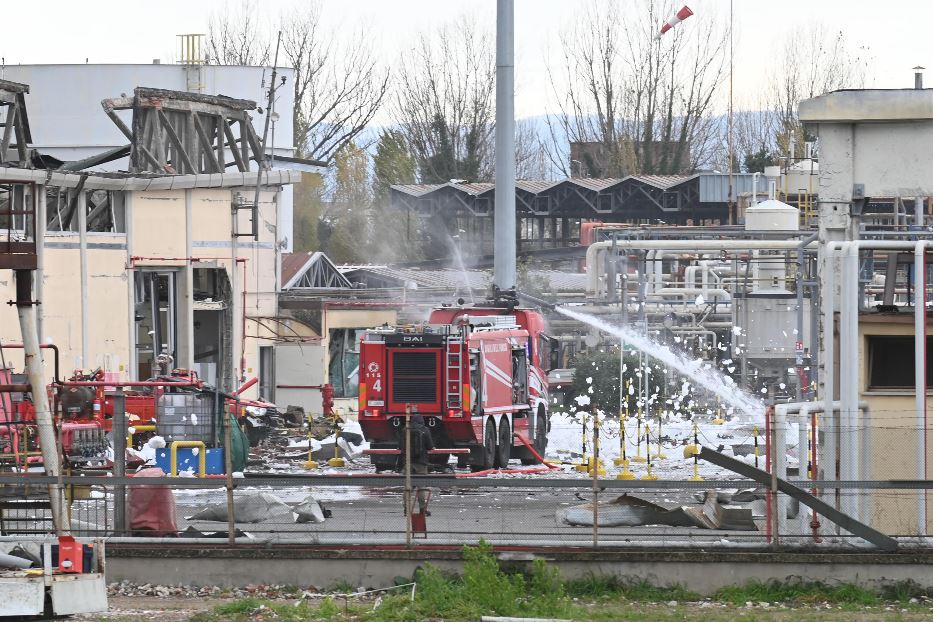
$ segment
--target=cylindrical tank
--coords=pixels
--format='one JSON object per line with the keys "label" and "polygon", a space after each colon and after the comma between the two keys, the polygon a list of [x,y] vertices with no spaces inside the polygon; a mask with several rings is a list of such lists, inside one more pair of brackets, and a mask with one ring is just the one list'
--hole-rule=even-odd
{"label": "cylindrical tank", "polygon": [[[799,232],[799,210],[783,202],[774,199],[770,199],[747,208],[745,218],[745,230]],[[782,252],[754,251],[753,275],[754,281],[753,292],[772,292],[785,291],[786,263]]]}

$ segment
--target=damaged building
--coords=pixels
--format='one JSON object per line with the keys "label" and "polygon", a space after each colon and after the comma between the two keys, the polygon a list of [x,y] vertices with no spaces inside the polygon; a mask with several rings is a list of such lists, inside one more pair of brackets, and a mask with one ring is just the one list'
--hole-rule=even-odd
{"label": "damaged building", "polygon": [[[39,340],[58,346],[65,369],[102,369],[132,378],[148,378],[167,366],[195,369],[206,380],[230,391],[246,377],[261,376],[270,385],[274,345],[281,329],[277,319],[278,261],[284,228],[290,230],[290,214],[283,215],[283,191],[300,177],[298,171],[269,169],[252,120],[258,106],[251,100],[142,87],[103,102],[97,112],[121,134],[126,144],[64,163],[34,147],[27,105],[30,86],[5,80],[0,83],[0,114],[4,119],[0,166],[0,202],[14,210],[11,222],[0,223],[14,238],[19,225],[15,211],[35,210],[38,233],[37,297],[43,309]],[[18,341],[14,308],[0,308],[0,338],[4,343]],[[121,158],[127,163],[125,172],[90,170]],[[14,299],[12,278],[0,281],[3,300]],[[252,396],[268,388],[264,386],[251,389]]]}

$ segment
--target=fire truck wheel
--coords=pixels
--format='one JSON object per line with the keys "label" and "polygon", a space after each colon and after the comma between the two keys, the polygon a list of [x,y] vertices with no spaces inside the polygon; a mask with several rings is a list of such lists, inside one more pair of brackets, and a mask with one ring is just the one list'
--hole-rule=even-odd
{"label": "fire truck wheel", "polygon": [[483,460],[481,465],[481,470],[494,469],[497,455],[496,438],[496,428],[494,420],[491,418],[487,420],[484,437]]}
{"label": "fire truck wheel", "polygon": [[[535,421],[535,432],[533,440],[533,446],[540,456],[544,457],[546,452],[547,442],[548,420],[547,415],[543,406],[539,406]],[[540,464],[537,458],[530,455],[521,459],[521,463],[526,466]]]}
{"label": "fire truck wheel", "polygon": [[498,435],[498,445],[496,455],[496,467],[504,469],[508,467],[508,463],[511,457],[512,435],[508,418],[503,415],[500,421]]}
{"label": "fire truck wheel", "polygon": [[536,425],[534,443],[535,450],[544,458],[547,446],[548,420],[548,416],[543,406],[539,406],[536,418]]}

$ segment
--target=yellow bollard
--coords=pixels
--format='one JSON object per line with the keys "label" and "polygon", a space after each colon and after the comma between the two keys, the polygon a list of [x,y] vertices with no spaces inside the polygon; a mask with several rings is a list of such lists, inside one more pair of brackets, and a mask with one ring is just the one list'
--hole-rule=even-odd
{"label": "yellow bollard", "polygon": [[722,416],[722,409],[720,404],[716,411],[716,416],[711,422],[712,424],[719,425],[724,425],[725,421]]}
{"label": "yellow bollard", "polygon": [[311,444],[312,436],[310,430],[311,415],[308,413],[309,425],[308,439],[309,441],[308,456],[308,460],[304,462],[303,467],[307,469],[314,469],[318,468],[319,464],[313,459],[312,442]]}
{"label": "yellow bollard", "polygon": [[587,451],[587,416],[584,412],[582,415],[582,454],[580,463],[579,463],[574,466],[575,470],[582,473],[586,473],[590,471],[590,460]]}
{"label": "yellow bollard", "polygon": [[590,459],[588,465],[587,474],[594,475],[594,468],[597,476],[605,476],[607,473],[604,465],[602,461],[599,457],[599,429],[598,414],[594,414],[593,421],[593,454]]}
{"label": "yellow bollard", "polygon": [[628,459],[626,453],[626,430],[627,414],[620,413],[620,456],[613,461],[615,466],[627,467],[630,461]]}
{"label": "yellow bollard", "polygon": [[620,445],[621,457],[615,460],[616,466],[621,466],[623,467],[621,472],[617,474],[617,479],[622,480],[634,480],[635,478],[634,474],[629,469],[629,461],[626,455],[625,424],[627,417],[626,414],[626,418],[621,421],[620,432]]}
{"label": "yellow bollard", "polygon": [[698,441],[698,427],[695,421],[693,428],[694,435],[693,444],[689,445],[684,448],[684,458],[693,457],[693,475],[688,479],[691,481],[703,481],[703,478],[699,475],[698,466],[698,457],[700,453],[700,447]]}
{"label": "yellow bollard", "polygon": [[[658,459],[667,459],[667,456],[663,452],[662,439],[662,422],[663,412],[659,407],[658,412],[658,430],[656,438],[657,442],[657,452],[651,458]],[[649,447],[648,447],[650,452],[650,445]]]}
{"label": "yellow bollard", "polygon": [[657,480],[658,476],[653,473],[650,452],[650,426],[646,421],[645,428],[646,445],[649,449],[647,453],[647,471],[645,475],[641,477],[641,480],[646,480],[650,481]]}
{"label": "yellow bollard", "polygon": [[338,415],[336,409],[333,414],[334,420],[334,457],[328,460],[328,466],[337,468],[345,466],[345,460],[339,456],[339,448],[337,442],[339,432],[338,421]]}
{"label": "yellow bollard", "polygon": [[636,446],[636,455],[631,460],[632,462],[641,463],[646,462],[646,458],[641,455],[641,441],[642,437],[641,433],[642,425],[642,414],[640,408],[637,414]]}

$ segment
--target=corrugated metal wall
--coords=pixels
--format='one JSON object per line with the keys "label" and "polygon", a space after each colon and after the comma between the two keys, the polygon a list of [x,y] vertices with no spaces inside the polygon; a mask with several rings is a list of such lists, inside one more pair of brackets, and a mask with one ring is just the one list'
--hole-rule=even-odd
{"label": "corrugated metal wall", "polygon": [[[700,174],[700,202],[726,203],[729,199],[729,174]],[[735,199],[743,193],[749,193],[753,191],[753,175],[749,173],[735,173],[733,177],[733,198]],[[759,192],[767,192],[767,179],[759,174],[757,188]]]}

